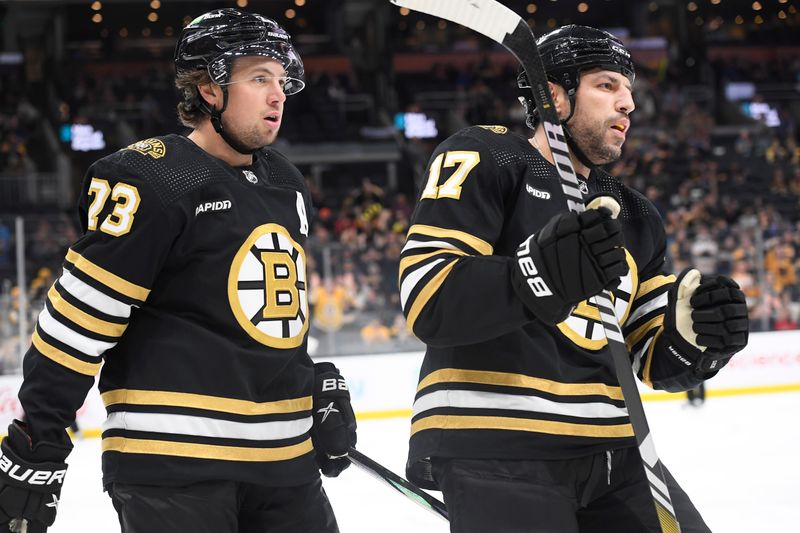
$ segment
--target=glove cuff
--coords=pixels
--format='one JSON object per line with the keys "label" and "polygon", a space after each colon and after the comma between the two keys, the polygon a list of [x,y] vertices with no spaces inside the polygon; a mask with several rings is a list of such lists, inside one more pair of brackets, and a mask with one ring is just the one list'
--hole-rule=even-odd
{"label": "glove cuff", "polygon": [[333,363],[325,361],[327,362],[319,362],[314,364],[314,371],[316,376],[328,372],[334,372],[339,373],[338,369]]}
{"label": "glove cuff", "polygon": [[9,427],[9,435],[3,439],[0,445],[0,470],[4,482],[10,485],[20,487],[31,491],[49,493],[61,489],[68,465],[63,462],[46,461],[40,462],[27,461],[21,458],[16,450],[16,446],[20,445],[21,439],[28,439],[27,434],[14,422]]}

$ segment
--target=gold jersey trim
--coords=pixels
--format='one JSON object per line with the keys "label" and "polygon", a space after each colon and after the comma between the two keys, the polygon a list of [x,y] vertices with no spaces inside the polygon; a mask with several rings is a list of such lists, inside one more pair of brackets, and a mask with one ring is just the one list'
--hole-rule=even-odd
{"label": "gold jersey trim", "polygon": [[415,298],[407,317],[407,326],[408,330],[413,332],[413,327],[417,318],[429,300],[438,290],[457,262],[457,258],[453,260],[436,273]]}
{"label": "gold jersey trim", "polygon": [[653,358],[654,350],[657,342],[664,330],[662,328],[654,335],[653,339],[648,348],[647,353],[645,356],[645,364],[642,376],[642,380],[646,385],[652,389],[653,387],[651,375],[651,370]]}
{"label": "gold jersey trim", "polygon": [[417,392],[435,384],[459,382],[527,388],[562,396],[585,396],[590,395],[605,396],[615,400],[623,400],[621,387],[608,385],[600,383],[563,383],[541,378],[533,377],[520,374],[490,371],[482,371],[448,368],[435,371],[427,375],[418,385]]}
{"label": "gold jersey trim", "polygon": [[664,315],[662,314],[654,317],[629,334],[626,339],[626,345],[629,352],[632,351],[633,347],[651,330],[662,326],[664,321]]}
{"label": "gold jersey trim", "polygon": [[559,435],[602,438],[622,438],[634,436],[632,424],[602,425],[579,424],[554,421],[491,416],[433,415],[419,420],[412,424],[411,432],[412,436],[418,432],[431,429],[458,430],[485,430],[500,430],[521,431]]}
{"label": "gold jersey trim", "polygon": [[111,337],[120,337],[124,332],[128,325],[109,322],[95,317],[85,312],[66,301],[53,285],[48,292],[48,299],[57,311],[74,323],[92,332]]}
{"label": "gold jersey trim", "polygon": [[476,250],[483,255],[491,255],[493,251],[492,245],[485,241],[475,236],[465,232],[449,229],[426,225],[415,224],[411,226],[407,233],[407,237],[415,233],[426,236],[438,238],[450,238],[461,242]]}
{"label": "gold jersey trim", "polygon": [[105,437],[102,441],[102,451],[139,454],[175,456],[228,461],[257,462],[267,462],[284,461],[294,459],[313,451],[312,440],[308,438],[300,443],[288,446],[273,448],[251,448],[217,445],[125,438],[127,437]]}
{"label": "gold jersey trim", "polygon": [[659,275],[642,282],[635,296],[634,300],[641,298],[651,292],[668,284],[676,282],[676,277],[673,275]]}
{"label": "gold jersey trim", "polygon": [[441,254],[451,254],[461,256],[468,256],[466,252],[460,250],[443,249],[423,254],[404,256],[406,257],[401,258],[399,266],[398,280],[401,279],[406,269],[422,261]]}
{"label": "gold jersey trim", "polygon": [[151,290],[128,281],[114,274],[95,264],[71,249],[69,249],[66,256],[66,260],[74,264],[76,268],[108,287],[121,294],[144,303],[148,296]]}
{"label": "gold jersey trim", "polygon": [[106,407],[119,404],[148,405],[156,405],[194,408],[241,415],[265,415],[294,413],[312,410],[313,400],[311,396],[268,402],[259,402],[189,393],[161,391],[122,389],[116,389],[100,394]]}
{"label": "gold jersey trim", "polygon": [[32,342],[34,346],[42,355],[63,366],[81,374],[94,377],[99,373],[102,363],[91,363],[83,361],[51,345],[42,339],[38,332],[38,326],[32,334]]}

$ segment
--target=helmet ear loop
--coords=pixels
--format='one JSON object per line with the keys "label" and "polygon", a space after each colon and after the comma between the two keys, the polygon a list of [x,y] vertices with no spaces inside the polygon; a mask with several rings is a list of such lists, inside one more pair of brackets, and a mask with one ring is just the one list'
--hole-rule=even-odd
{"label": "helmet ear loop", "polygon": [[222,108],[218,110],[215,108],[212,109],[211,117],[211,121],[214,128],[217,133],[221,135],[223,134],[223,126],[221,120],[221,115],[225,110],[227,106],[228,100],[228,91],[226,86],[220,86],[223,94],[223,103]]}
{"label": "helmet ear loop", "polygon": [[222,112],[226,109],[228,101],[228,94],[227,87],[221,84],[221,88],[223,93],[223,102],[222,109],[218,110],[210,105],[200,94],[199,87],[195,86],[195,94],[198,103],[198,107],[204,112],[209,115],[213,126],[217,133],[221,133],[222,129],[221,116]]}

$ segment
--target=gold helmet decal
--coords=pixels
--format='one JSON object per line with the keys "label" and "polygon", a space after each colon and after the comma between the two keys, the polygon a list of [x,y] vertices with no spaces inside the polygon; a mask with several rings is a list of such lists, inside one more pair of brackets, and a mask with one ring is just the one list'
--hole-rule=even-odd
{"label": "gold helmet decal", "polygon": [[228,279],[228,296],[231,309],[241,327],[255,340],[265,345],[276,348],[293,348],[301,345],[308,328],[308,301],[305,254],[300,245],[295,242],[285,228],[276,224],[266,224],[256,228],[241,246],[232,263]]}

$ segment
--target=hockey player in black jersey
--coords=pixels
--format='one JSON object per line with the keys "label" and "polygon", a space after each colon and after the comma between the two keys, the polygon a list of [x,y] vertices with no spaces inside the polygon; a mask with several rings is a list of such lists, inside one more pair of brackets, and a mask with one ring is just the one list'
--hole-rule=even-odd
{"label": "hockey player in black jersey", "polygon": [[314,364],[307,353],[308,293],[304,244],[309,230],[310,196],[299,171],[270,145],[279,131],[286,97],[303,89],[303,65],[287,34],[273,19],[225,8],[198,17],[184,28],[175,50],[176,84],[183,94],[178,117],[193,130],[188,136],[170,135],[143,140],[93,163],[86,175],[78,210],[84,234],[68,251],[61,276],[50,289],[24,361],[24,381],[18,394],[26,416],[9,427],[0,458],[0,530],[26,519],[29,532],[44,531],[54,520],[71,444],[65,432],[98,374],[101,396],[109,413],[102,432],[103,484],[113,500],[124,533],[338,532],[335,518],[318,473],[335,476],[350,463],[345,454],[355,442],[355,422],[345,381],[331,362]]}
{"label": "hockey player in black jersey", "polygon": [[[552,533],[661,531],[597,308],[589,297],[611,288],[635,374],[651,387],[671,391],[689,390],[716,374],[747,342],[748,322],[744,296],[734,282],[722,276],[701,276],[693,269],[676,276],[664,272],[665,228],[655,208],[644,196],[622,184],[599,167],[618,159],[631,121],[634,68],[624,44],[606,32],[582,26],[566,26],[541,37],[539,45],[558,112],[569,139],[570,153],[588,209],[582,214],[568,213],[559,178],[524,75],[519,79],[532,136],[529,140],[496,125],[465,128],[442,143],[430,158],[427,181],[412,218],[399,269],[401,301],[409,326],[428,345],[413,408],[407,476],[424,487],[442,489],[454,532]],[[667,471],[670,493],[683,533],[709,530],[685,493]]]}

